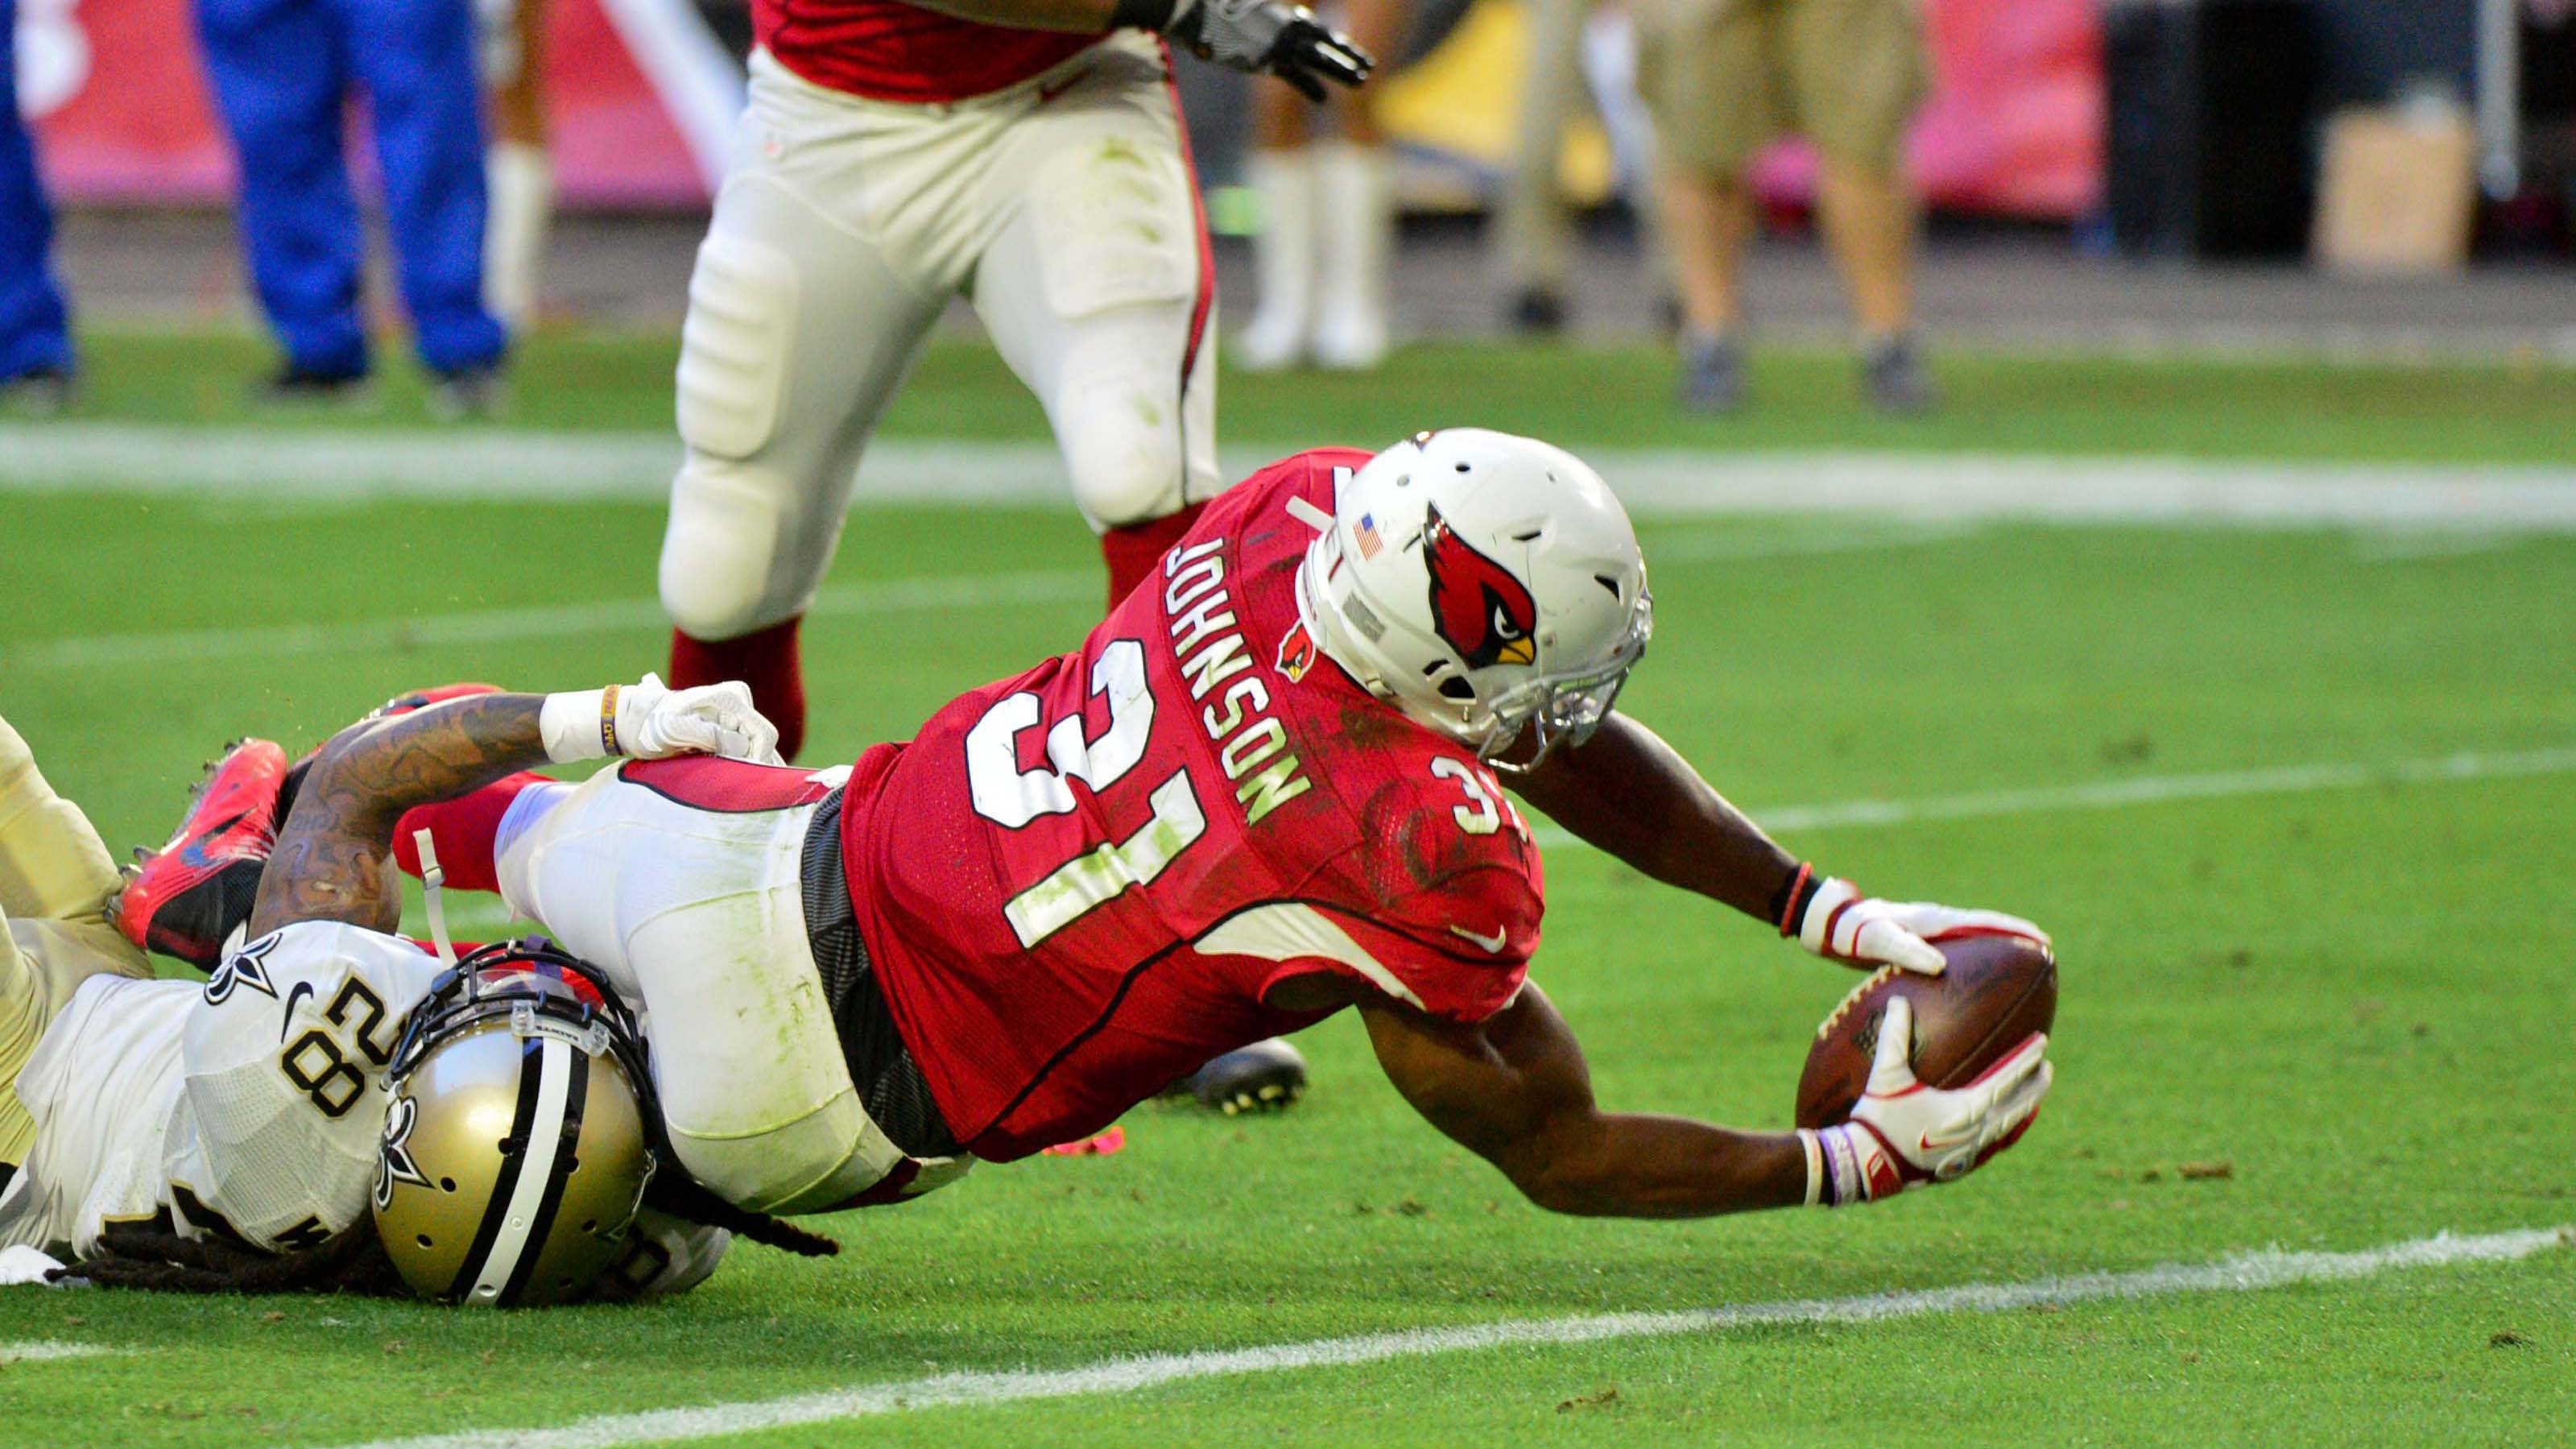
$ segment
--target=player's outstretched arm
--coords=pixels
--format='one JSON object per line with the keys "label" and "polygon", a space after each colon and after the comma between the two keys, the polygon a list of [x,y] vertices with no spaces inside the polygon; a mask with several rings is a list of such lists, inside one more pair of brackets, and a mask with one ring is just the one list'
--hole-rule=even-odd
{"label": "player's outstretched arm", "polygon": [[752,708],[747,687],[736,682],[674,691],[649,674],[636,685],[546,695],[493,693],[472,695],[361,723],[336,737],[315,756],[264,870],[248,929],[254,937],[299,920],[336,920],[388,932],[400,922],[399,884],[388,867],[395,824],[406,810],[462,796],[522,769],[617,756],[650,759],[695,751],[775,763],[776,729]]}
{"label": "player's outstretched arm", "polygon": [[1776,925],[1785,902],[1779,899],[1801,864],[1713,787],[1686,759],[1648,728],[1623,713],[1612,712],[1583,745],[1557,749],[1529,773],[1505,778],[1521,795],[1575,835],[1661,882],[1701,894]]}
{"label": "player's outstretched arm", "polygon": [[1562,1017],[1533,983],[1508,1006],[1477,1026],[1450,1022],[1384,999],[1362,1001],[1360,1009],[1382,1068],[1411,1105],[1441,1131],[1495,1165],[1529,1200],[1549,1210],[1577,1215],[1685,1218],[1810,1202],[1810,1154],[1797,1133],[1745,1133],[1679,1117],[1603,1113],[1595,1103],[1582,1050]]}
{"label": "player's outstretched arm", "polygon": [[1489,1160],[1539,1207],[1577,1215],[1679,1218],[1794,1205],[1847,1206],[1962,1177],[2020,1139],[2053,1081],[2044,1036],[2034,1034],[1968,1086],[1944,1091],[1918,1082],[1911,1071],[1912,1017],[1903,997],[1891,1002],[1865,1093],[1845,1122],[1786,1134],[1748,1133],[1677,1117],[1602,1113],[1595,1104],[1582,1051],[1566,1024],[1536,985],[1526,985],[1512,1004],[1477,1026],[1457,1024],[1378,998],[1358,1003],[1382,1067],[1410,1103],[1444,1133]]}
{"label": "player's outstretched arm", "polygon": [[1623,714],[1612,713],[1581,747],[1559,749],[1512,782],[1525,798],[1580,838],[1657,880],[1704,895],[1767,922],[1821,956],[1866,968],[1886,964],[1937,974],[1946,963],[1930,942],[1952,933],[2014,934],[2047,943],[2046,933],[2027,920],[1997,912],[1956,909],[1927,902],[1892,902],[1866,896],[1847,880],[1820,875],[1783,850],[1650,729]]}

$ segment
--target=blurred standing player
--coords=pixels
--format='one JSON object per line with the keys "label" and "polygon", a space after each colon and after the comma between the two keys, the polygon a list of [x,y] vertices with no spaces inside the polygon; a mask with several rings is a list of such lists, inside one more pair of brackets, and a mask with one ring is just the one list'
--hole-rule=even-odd
{"label": "blurred standing player", "polygon": [[515,337],[524,336],[535,319],[553,199],[549,122],[544,93],[544,32],[549,0],[478,0],[483,78],[492,132],[485,157],[488,210],[484,241],[484,295],[487,308]]}
{"label": "blurred standing player", "polygon": [[875,424],[951,296],[968,296],[1005,359],[1046,408],[1083,514],[1101,535],[1113,604],[1144,576],[1220,486],[1213,445],[1213,286],[1204,227],[1162,34],[1232,69],[1283,75],[1320,100],[1327,82],[1357,84],[1370,61],[1298,7],[1263,0],[756,0],[749,104],[692,278],[675,407],[687,456],[674,482],[659,588],[674,627],[673,685],[744,679],[792,757],[805,726],[797,629],[837,543],[859,459]]}
{"label": "blurred standing player", "polygon": [[1904,128],[1929,88],[1928,65],[1918,8],[1908,0],[1642,0],[1636,14],[1640,90],[1655,121],[1668,251],[1685,316],[1680,401],[1688,410],[1721,414],[1739,411],[1746,401],[1746,364],[1740,339],[1740,272],[1755,230],[1755,200],[1745,176],[1758,150],[1785,129],[1805,134],[1818,151],[1817,211],[1856,316],[1864,396],[1881,412],[1912,415],[1936,407],[1939,395],[1913,341],[1913,274],[1919,217],[1902,168]]}
{"label": "blurred standing player", "polygon": [[15,81],[16,0],[0,0],[0,401],[28,411],[57,412],[68,402],[74,366],[66,306],[51,267],[52,217],[37,169],[31,136],[20,114]]}
{"label": "blurred standing player", "polygon": [[362,395],[371,365],[360,302],[364,234],[343,155],[344,111],[353,88],[365,93],[401,288],[421,361],[435,378],[434,405],[451,417],[488,411],[500,402],[505,333],[482,304],[484,202],[482,98],[475,71],[475,19],[470,0],[196,0],[197,24],[212,89],[237,154],[241,232],[258,299],[287,356],[266,393],[279,401],[345,399]]}
{"label": "blurred standing player", "polygon": [[[1271,371],[1309,363],[1336,370],[1366,371],[1382,361],[1389,345],[1389,270],[1394,239],[1392,149],[1375,113],[1375,87],[1336,97],[1324,107],[1339,135],[1315,140],[1314,118],[1284,84],[1258,85],[1246,179],[1260,200],[1263,221],[1254,248],[1260,294],[1255,318],[1236,339],[1237,359],[1248,370]],[[1374,56],[1390,55],[1403,39],[1411,11],[1409,0],[1347,0],[1343,10],[1356,44]]]}
{"label": "blurred standing player", "polygon": [[[1652,159],[1652,127],[1634,90],[1634,34],[1624,14],[1595,14],[1627,8],[1588,0],[1534,0],[1529,9],[1525,75],[1510,169],[1493,221],[1496,282],[1504,298],[1504,325],[1525,336],[1555,335],[1567,325],[1568,285],[1576,254],[1575,218],[1558,176],[1565,135],[1577,105],[1589,101],[1609,133],[1622,185],[1649,268],[1664,271],[1662,225]],[[1634,185],[1626,179],[1632,165],[1642,174]]]}

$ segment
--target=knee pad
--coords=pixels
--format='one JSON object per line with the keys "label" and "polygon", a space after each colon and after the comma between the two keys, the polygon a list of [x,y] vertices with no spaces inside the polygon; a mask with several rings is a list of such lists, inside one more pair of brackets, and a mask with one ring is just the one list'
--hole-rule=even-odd
{"label": "knee pad", "polygon": [[854,1093],[843,1094],[805,1118],[775,1129],[746,1136],[697,1137],[674,1125],[671,1144],[690,1175],[724,1200],[746,1209],[763,1212],[803,1212],[839,1204],[883,1177],[893,1163],[867,1150],[872,1134]]}
{"label": "knee pad", "polygon": [[1162,517],[1176,511],[1184,501],[1181,399],[1176,377],[1095,380],[1075,388],[1057,412],[1056,432],[1077,505],[1097,529],[1117,528]]}
{"label": "knee pad", "polygon": [[784,511],[780,502],[789,484],[762,471],[692,452],[675,481],[659,571],[660,599],[675,628],[696,639],[716,641],[748,634],[796,611],[797,599],[779,608],[774,580],[783,563],[781,541]]}

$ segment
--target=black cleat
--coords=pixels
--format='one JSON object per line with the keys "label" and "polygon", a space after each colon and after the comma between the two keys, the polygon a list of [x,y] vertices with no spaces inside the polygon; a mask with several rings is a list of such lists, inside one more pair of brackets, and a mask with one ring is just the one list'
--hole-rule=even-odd
{"label": "black cleat", "polygon": [[309,370],[288,362],[256,389],[255,402],[277,408],[359,410],[371,406],[375,397],[371,378],[366,372],[342,373]]}
{"label": "black cleat", "polygon": [[1507,326],[1512,333],[1524,337],[1551,337],[1563,333],[1567,324],[1567,309],[1562,295],[1551,288],[1530,287],[1520,291],[1511,299],[1506,316]]}
{"label": "black cleat", "polygon": [[1167,1089],[1167,1095],[1187,1094],[1208,1108],[1230,1115],[1277,1111],[1292,1105],[1307,1089],[1307,1069],[1301,1052],[1284,1039],[1271,1038],[1219,1055]]}
{"label": "black cleat", "polygon": [[512,394],[502,364],[494,362],[434,375],[428,397],[429,408],[435,419],[450,423],[488,419],[502,415],[511,408]]}
{"label": "black cleat", "polygon": [[1864,395],[1869,404],[1879,412],[1893,416],[1920,416],[1938,409],[1941,395],[1910,336],[1900,336],[1866,347],[1861,356]]}
{"label": "black cleat", "polygon": [[75,375],[68,369],[43,366],[0,379],[0,411],[26,417],[49,418],[61,415],[71,407],[77,392]]}
{"label": "black cleat", "polygon": [[1696,338],[1683,340],[1677,401],[1685,411],[1710,416],[1734,415],[1743,411],[1747,403],[1747,366],[1742,346],[1730,338]]}

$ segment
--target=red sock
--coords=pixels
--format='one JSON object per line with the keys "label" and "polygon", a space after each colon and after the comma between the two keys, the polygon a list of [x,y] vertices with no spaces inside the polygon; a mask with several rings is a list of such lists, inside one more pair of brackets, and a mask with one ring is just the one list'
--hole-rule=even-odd
{"label": "red sock", "polygon": [[749,686],[756,706],[779,730],[778,751],[784,759],[793,760],[801,748],[805,728],[806,712],[798,638],[801,621],[801,615],[744,636],[724,641],[703,641],[674,630],[667,682],[672,688],[688,688],[738,679]]}
{"label": "red sock", "polygon": [[1136,586],[1158,569],[1162,556],[1188,533],[1207,505],[1203,502],[1190,504],[1167,517],[1109,530],[1099,539],[1109,575],[1109,607],[1114,609]]}
{"label": "red sock", "polygon": [[405,811],[397,823],[394,840],[395,857],[402,871],[417,877],[422,871],[414,832],[429,829],[447,886],[465,890],[498,891],[496,836],[506,812],[519,793],[532,784],[550,783],[546,777],[523,771],[455,800]]}

